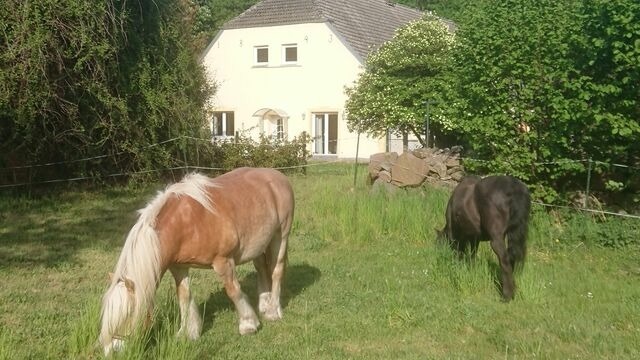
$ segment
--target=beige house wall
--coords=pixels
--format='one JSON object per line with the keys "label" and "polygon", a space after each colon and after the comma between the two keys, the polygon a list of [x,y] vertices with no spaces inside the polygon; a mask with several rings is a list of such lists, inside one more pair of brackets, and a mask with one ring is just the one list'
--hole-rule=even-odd
{"label": "beige house wall", "polygon": [[[314,113],[336,113],[338,121],[336,158],[356,158],[357,134],[349,132],[344,119],[345,86],[352,84],[363,67],[354,55],[326,22],[305,24],[226,30],[222,31],[205,52],[203,63],[211,80],[216,83],[217,91],[209,104],[214,111],[234,111],[235,130],[248,132],[254,138],[262,131],[269,133],[273,126],[268,117],[264,120],[259,116],[252,116],[260,109],[269,108],[285,112],[288,116],[284,123],[289,140],[303,131],[315,136]],[[385,150],[385,140],[369,138],[362,134],[358,158],[368,158],[371,154]],[[269,66],[255,66],[255,46],[269,46]],[[297,44],[297,64],[283,64],[283,45]],[[308,148],[313,152],[315,143]]]}

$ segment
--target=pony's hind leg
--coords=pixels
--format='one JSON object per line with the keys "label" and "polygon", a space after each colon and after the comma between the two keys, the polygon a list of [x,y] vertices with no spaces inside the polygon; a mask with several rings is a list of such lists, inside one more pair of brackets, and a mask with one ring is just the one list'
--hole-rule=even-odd
{"label": "pony's hind leg", "polygon": [[476,258],[480,240],[479,239],[478,237],[473,237],[473,238],[470,243],[470,256],[472,260],[476,260],[474,259]]}
{"label": "pony's hind leg", "polygon": [[498,258],[500,264],[501,270],[502,290],[502,294],[505,301],[509,301],[513,299],[515,288],[515,282],[513,276],[513,268],[506,248],[504,238],[506,234],[502,231],[495,230],[490,232],[491,241],[490,242],[492,248]]}
{"label": "pony's hind leg", "polygon": [[241,335],[255,333],[260,325],[258,318],[250,304],[246,295],[242,291],[235,272],[235,263],[233,259],[220,257],[214,260],[213,267],[215,271],[221,279],[224,285],[227,294],[234,304],[238,313],[239,319],[239,331]]}
{"label": "pony's hind leg", "polygon": [[281,290],[282,282],[284,277],[287,258],[287,244],[290,225],[285,227],[281,233],[276,234],[267,250],[268,264],[271,276],[271,290],[270,297],[268,297],[268,302],[265,307],[264,316],[267,320],[278,320],[282,318],[282,310],[280,301],[281,295]]}
{"label": "pony's hind leg", "polygon": [[189,267],[174,266],[169,269],[175,279],[177,296],[179,301],[180,315],[180,328],[177,335],[180,336],[185,336],[189,339],[194,340],[200,337],[202,326],[202,320],[199,314],[197,306],[191,294],[189,283]]}
{"label": "pony's hind leg", "polygon": [[257,272],[257,286],[259,302],[259,310],[261,314],[265,314],[268,309],[269,304],[271,295],[271,287],[270,268],[267,262],[266,254],[262,254],[252,261]]}

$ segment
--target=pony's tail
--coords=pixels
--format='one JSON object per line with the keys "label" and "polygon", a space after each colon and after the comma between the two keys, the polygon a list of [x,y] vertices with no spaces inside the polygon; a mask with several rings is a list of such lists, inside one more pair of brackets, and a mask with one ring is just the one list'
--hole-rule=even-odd
{"label": "pony's tail", "polygon": [[510,212],[509,223],[507,229],[508,247],[507,251],[509,256],[510,262],[513,268],[523,263],[525,259],[527,250],[526,243],[528,232],[528,226],[531,203],[530,195],[526,185],[517,180],[517,184],[510,199]]}

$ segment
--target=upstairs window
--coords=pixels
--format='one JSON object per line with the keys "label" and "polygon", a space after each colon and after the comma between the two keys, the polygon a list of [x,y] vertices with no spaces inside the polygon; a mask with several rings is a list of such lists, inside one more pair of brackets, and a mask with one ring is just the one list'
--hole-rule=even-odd
{"label": "upstairs window", "polygon": [[255,65],[264,66],[268,65],[269,60],[269,56],[268,47],[266,46],[256,46],[254,49],[254,57]]}
{"label": "upstairs window", "polygon": [[282,48],[282,59],[284,64],[293,64],[297,63],[298,58],[297,49],[297,44],[285,44]]}

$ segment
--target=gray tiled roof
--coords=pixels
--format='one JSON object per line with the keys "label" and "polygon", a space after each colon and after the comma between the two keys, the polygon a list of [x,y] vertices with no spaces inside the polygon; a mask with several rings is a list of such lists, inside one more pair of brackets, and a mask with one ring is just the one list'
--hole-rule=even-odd
{"label": "gray tiled roof", "polygon": [[223,29],[233,29],[319,22],[328,22],[358,55],[363,60],[371,49],[377,48],[384,42],[392,38],[395,30],[405,24],[422,16],[420,11],[386,0],[262,0],[237,17],[224,24]]}

